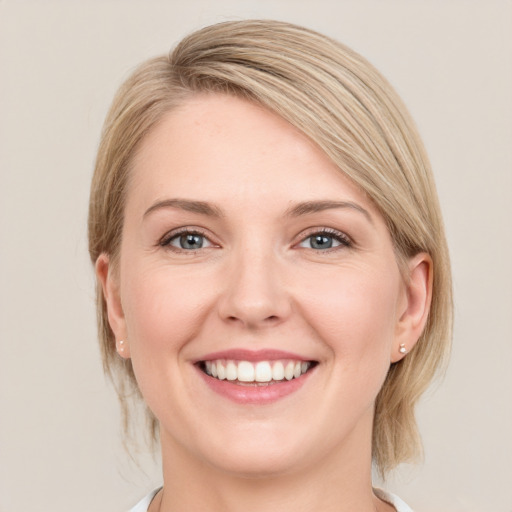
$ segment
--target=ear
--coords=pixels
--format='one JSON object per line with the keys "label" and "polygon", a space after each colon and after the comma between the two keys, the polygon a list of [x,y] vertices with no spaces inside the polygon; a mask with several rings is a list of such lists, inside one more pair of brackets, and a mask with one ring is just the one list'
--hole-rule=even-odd
{"label": "ear", "polygon": [[402,359],[414,346],[420,337],[426,324],[430,308],[432,293],[433,271],[433,265],[431,257],[425,253],[420,253],[409,260],[408,265],[408,280],[404,284],[404,295],[403,300],[400,306],[395,340],[392,349],[391,358],[391,362],[396,362]]}
{"label": "ear", "polygon": [[116,338],[116,348],[120,356],[124,358],[130,358],[129,344],[127,338],[127,332],[125,319],[120,296],[119,278],[107,254],[103,253],[98,258],[95,265],[95,271],[98,280],[101,284],[107,307],[108,318],[109,324]]}

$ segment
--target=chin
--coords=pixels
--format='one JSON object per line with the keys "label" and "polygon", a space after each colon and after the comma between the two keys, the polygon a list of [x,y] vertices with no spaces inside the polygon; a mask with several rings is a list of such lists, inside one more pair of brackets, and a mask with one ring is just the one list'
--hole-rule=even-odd
{"label": "chin", "polygon": [[264,479],[293,473],[301,466],[299,458],[296,454],[284,453],[281,451],[277,453],[269,453],[268,447],[263,454],[263,450],[247,451],[243,453],[224,455],[219,459],[210,462],[219,470],[237,477],[248,479]]}
{"label": "chin", "polygon": [[203,448],[203,457],[210,465],[223,472],[244,478],[256,479],[292,473],[300,469],[308,457],[304,448],[305,444],[298,436],[290,436],[289,430],[284,437],[281,432],[253,432],[248,435],[231,435],[228,444],[224,441],[213,444],[210,436],[208,447]]}

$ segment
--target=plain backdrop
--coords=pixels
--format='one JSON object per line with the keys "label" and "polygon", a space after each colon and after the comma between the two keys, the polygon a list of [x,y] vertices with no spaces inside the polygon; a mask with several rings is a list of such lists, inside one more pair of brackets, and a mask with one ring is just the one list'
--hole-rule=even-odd
{"label": "plain backdrop", "polygon": [[115,90],[137,63],[151,56],[167,52],[184,34],[212,22],[249,17],[275,18],[302,24],[334,37],[357,50],[377,66],[401,94],[417,122],[433,164],[446,223],[453,264],[456,308],[455,338],[452,361],[446,378],[423,398],[418,413],[426,454],[424,465],[401,467],[386,483],[418,512],[512,512],[512,2],[503,0],[354,0],[166,1],[136,0],[56,1],[0,0],[0,512],[124,512],[160,481],[158,462],[142,451],[137,465],[122,450],[117,399],[103,376],[96,337],[93,272],[87,256],[86,223],[89,184],[102,122]]}

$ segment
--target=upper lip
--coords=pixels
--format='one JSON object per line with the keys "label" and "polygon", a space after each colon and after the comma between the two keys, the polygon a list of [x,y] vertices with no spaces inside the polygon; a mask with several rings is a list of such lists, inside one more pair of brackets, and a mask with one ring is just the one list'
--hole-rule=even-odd
{"label": "upper lip", "polygon": [[287,359],[299,361],[312,361],[312,359],[291,352],[273,349],[250,350],[241,348],[239,349],[233,349],[209,353],[197,359],[195,363],[206,361],[223,359],[255,362],[262,361],[269,361]]}

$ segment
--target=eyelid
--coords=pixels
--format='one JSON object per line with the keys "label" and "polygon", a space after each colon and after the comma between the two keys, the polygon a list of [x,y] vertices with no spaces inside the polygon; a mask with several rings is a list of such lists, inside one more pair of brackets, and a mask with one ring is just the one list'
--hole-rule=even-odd
{"label": "eyelid", "polygon": [[[208,249],[211,247],[217,247],[220,245],[213,241],[211,236],[204,229],[194,226],[184,226],[182,227],[173,229],[165,234],[158,240],[157,245],[163,247],[176,252],[180,252],[193,253],[200,250],[204,249]],[[193,250],[186,250],[170,245],[170,241],[182,235],[188,235],[186,234],[199,235],[208,240],[210,246],[199,249]]]}
{"label": "eyelid", "polygon": [[355,244],[351,237],[342,231],[333,228],[323,227],[314,227],[308,229],[304,231],[298,236],[299,240],[295,245],[299,245],[307,239],[315,235],[319,235],[323,234],[334,238],[340,242],[340,246],[320,251],[313,249],[317,252],[327,252],[339,249],[340,247],[343,248],[351,247]]}

